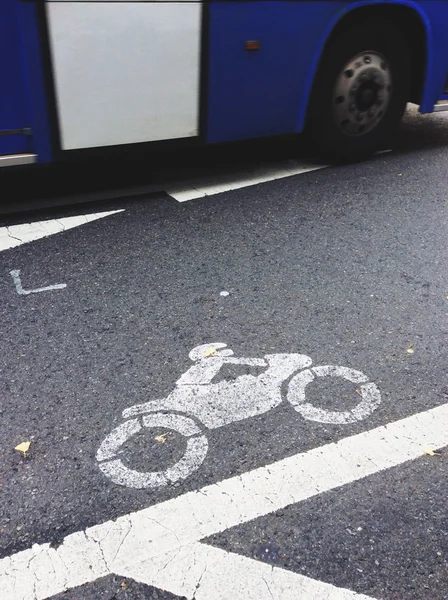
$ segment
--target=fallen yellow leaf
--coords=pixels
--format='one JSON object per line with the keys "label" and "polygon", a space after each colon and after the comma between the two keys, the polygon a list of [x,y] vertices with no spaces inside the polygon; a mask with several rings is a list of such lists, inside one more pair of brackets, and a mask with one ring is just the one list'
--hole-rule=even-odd
{"label": "fallen yellow leaf", "polygon": [[216,349],[212,347],[211,347],[206,350],[205,351],[203,356],[206,357],[210,356],[216,353]]}
{"label": "fallen yellow leaf", "polygon": [[164,443],[166,442],[166,437],[168,434],[168,432],[165,433],[160,435],[159,435],[155,437],[155,440],[159,442]]}
{"label": "fallen yellow leaf", "polygon": [[24,455],[24,457],[29,449],[31,442],[29,441],[25,441],[27,442],[24,442],[15,447],[15,451],[16,450],[23,453]]}
{"label": "fallen yellow leaf", "polygon": [[424,450],[424,453],[430,456],[440,455],[441,454],[434,451],[431,449],[428,448]]}

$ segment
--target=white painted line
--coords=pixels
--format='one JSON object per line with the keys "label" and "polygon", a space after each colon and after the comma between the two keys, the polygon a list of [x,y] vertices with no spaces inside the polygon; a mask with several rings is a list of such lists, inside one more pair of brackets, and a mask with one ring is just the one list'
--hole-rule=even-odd
{"label": "white painted line", "polygon": [[392,149],[384,149],[386,150],[377,151],[375,154],[375,155],[379,155],[392,152]]}
{"label": "white painted line", "polygon": [[89,214],[35,222],[9,226],[10,227],[0,227],[0,252],[17,246],[62,232],[98,219],[100,219],[124,211],[124,209]]}
{"label": "white painted line", "polygon": [[[202,178],[198,180],[192,180],[177,184],[173,186],[168,185],[165,189],[166,193],[179,202],[184,202],[201,198],[221,193],[289,177],[325,168],[329,166],[324,164],[316,164],[307,161],[291,160],[293,159],[269,163],[254,169],[227,174],[219,175],[212,179],[208,178]],[[392,148],[374,152],[374,155],[378,155],[392,152]]]}
{"label": "white painted line", "polygon": [[[3,600],[40,600],[111,573],[127,574],[136,571],[149,561],[180,551],[183,547],[230,528],[274,512],[285,507],[423,456],[425,448],[437,449],[448,445],[448,403],[412,416],[285,459],[119,518],[67,536],[56,550],[48,544],[35,545],[30,549],[0,560],[0,588]],[[317,600],[330,597],[322,595],[313,596]]]}
{"label": "white painted line", "polygon": [[131,566],[125,573],[118,572],[117,574],[164,590],[178,596],[196,600],[354,600],[370,600],[370,597],[320,581],[246,557],[205,544],[196,542],[146,562]]}
{"label": "white painted line", "polygon": [[205,197],[205,193],[201,193],[196,189],[190,187],[186,184],[182,185],[180,184],[175,186],[169,187],[164,191],[174,199],[180,202],[184,202],[200,198]]}
{"label": "white painted line", "polygon": [[244,172],[240,172],[232,175],[222,175],[212,179],[207,178],[199,180],[194,180],[173,186],[168,186],[165,191],[173,198],[179,202],[184,202],[224,192],[251,186],[266,182],[284,178],[317,170],[324,168],[329,165],[319,165],[293,160],[279,162],[274,164],[270,163],[259,168]]}

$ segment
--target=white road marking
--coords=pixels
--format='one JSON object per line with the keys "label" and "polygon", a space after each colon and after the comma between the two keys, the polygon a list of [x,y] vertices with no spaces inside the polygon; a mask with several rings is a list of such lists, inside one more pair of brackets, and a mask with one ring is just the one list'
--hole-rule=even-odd
{"label": "white road marking", "polygon": [[124,211],[124,209],[89,214],[35,222],[9,226],[0,227],[0,252],[33,241],[56,234],[92,221],[106,217]]}
{"label": "white road marking", "polygon": [[[200,467],[209,449],[205,431],[263,414],[283,402],[282,384],[294,375],[287,388],[286,399],[298,413],[308,420],[326,423],[345,424],[365,419],[381,404],[381,396],[377,386],[362,373],[345,367],[329,365],[303,370],[312,364],[310,357],[297,353],[267,355],[263,358],[234,358],[232,350],[226,348],[226,344],[221,342],[201,345],[193,349],[188,356],[196,363],[179,378],[173,391],[164,399],[154,400],[123,410],[123,418],[132,418],[117,426],[102,443],[97,453],[101,471],[118,485],[140,489],[163,486],[187,477]],[[119,455],[125,443],[142,429],[136,417],[143,415],[144,427],[160,427],[173,430],[186,438],[186,450],[183,458],[163,471],[143,472],[136,471],[125,465]],[[338,377],[360,385],[358,389],[360,401],[351,411],[332,411],[314,406],[305,400],[305,388],[317,377]],[[260,375],[242,375],[232,380],[225,380],[213,383],[214,378],[225,364],[266,367]]]}
{"label": "white road marking", "polygon": [[[431,447],[436,449],[448,446],[448,403],[418,414],[287,458],[274,463],[185,494],[167,501],[67,536],[56,550],[48,544],[42,544],[0,560],[0,589],[4,600],[42,600],[58,593],[113,573],[138,578],[138,572],[145,571],[141,577],[163,577],[164,564],[163,559],[182,552],[183,548],[210,536],[300,502],[317,495],[424,456],[424,448]],[[316,593],[302,596],[308,600],[318,600],[351,597],[328,594],[328,587],[316,588]],[[240,586],[249,588],[252,581],[242,581]],[[200,586],[200,578],[196,574],[195,587]],[[210,550],[211,561],[218,555]],[[203,597],[209,600],[217,597],[212,595]],[[283,598],[278,592],[273,598]],[[147,572],[152,563],[154,570]],[[215,585],[212,579],[207,585]]]}
{"label": "white road marking", "polygon": [[[306,173],[331,166],[324,164],[316,164],[306,160],[300,161],[296,159],[290,159],[264,164],[250,170],[218,175],[212,178],[208,177],[183,182],[165,187],[164,191],[178,202],[185,202],[225,192],[255,185]],[[391,148],[375,152],[374,156],[392,152]]]}
{"label": "white road marking", "polygon": [[67,284],[55,284],[48,286],[29,290],[25,290],[22,286],[20,275],[20,270],[11,270],[10,273],[13,279],[17,293],[20,295],[28,295],[34,293],[39,293],[47,291],[58,290],[67,288]]}
{"label": "white road marking", "polygon": [[111,432],[102,443],[97,453],[97,460],[107,462],[100,462],[99,466],[103,473],[118,484],[139,489],[151,487],[162,487],[185,478],[198,468],[205,459],[208,449],[208,441],[204,435],[199,435],[201,431],[193,420],[183,415],[155,412],[142,416],[143,427],[152,428],[157,427],[177,432],[187,438],[185,453],[180,460],[164,471],[159,471],[142,473],[128,468],[116,455],[123,444],[131,437],[140,431],[142,427],[137,419],[131,419],[123,423]]}
{"label": "white road marking", "polygon": [[184,202],[224,192],[251,186],[266,182],[293,176],[324,168],[329,165],[320,165],[294,160],[287,160],[268,164],[248,171],[232,174],[217,176],[213,179],[207,178],[185,182],[174,186],[169,186],[165,189],[166,193],[179,202]]}
{"label": "white road marking", "polygon": [[[305,370],[293,377],[289,384],[288,400],[301,415],[304,419],[323,423],[346,424],[361,420],[369,416],[381,403],[380,393],[376,385],[368,381],[367,377],[361,372],[341,366],[327,365]],[[316,377],[340,377],[356,384],[361,384],[357,390],[361,398],[356,407],[348,411],[332,411],[313,406],[305,400],[305,391],[308,384],[314,381]]]}
{"label": "white road marking", "polygon": [[131,567],[124,573],[117,574],[158,588],[187,599],[203,600],[370,600],[370,597],[326,583],[234,553],[222,550],[206,544],[196,542],[164,555]]}

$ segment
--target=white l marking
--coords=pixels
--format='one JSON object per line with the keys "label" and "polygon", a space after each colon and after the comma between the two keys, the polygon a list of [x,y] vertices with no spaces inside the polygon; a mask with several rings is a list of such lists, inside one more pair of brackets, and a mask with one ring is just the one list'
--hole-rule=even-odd
{"label": "white l marking", "polygon": [[20,270],[11,270],[10,273],[13,279],[16,289],[16,290],[19,295],[28,295],[34,293],[38,293],[47,291],[63,289],[67,287],[67,284],[63,283],[64,284],[56,284],[40,288],[33,289],[29,290],[25,290],[22,286],[20,275]]}

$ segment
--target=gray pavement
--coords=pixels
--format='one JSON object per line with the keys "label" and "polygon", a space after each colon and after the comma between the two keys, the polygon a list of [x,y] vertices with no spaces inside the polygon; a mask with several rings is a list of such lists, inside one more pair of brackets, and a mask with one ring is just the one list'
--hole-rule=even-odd
{"label": "gray pavement", "polygon": [[[47,541],[56,548],[67,535],[237,475],[447,403],[448,228],[447,195],[448,123],[443,114],[420,119],[409,115],[393,151],[356,165],[332,167],[180,204],[162,192],[142,197],[52,210],[45,218],[120,209],[125,211],[0,253],[1,340],[0,501],[1,558]],[[375,598],[387,600],[448,600],[447,447],[436,456],[428,455],[243,524],[206,539],[207,544]],[[276,353],[299,353],[311,356],[314,365],[341,365],[361,371],[380,388],[382,404],[363,420],[343,424],[308,421],[285,401],[268,412],[208,431],[208,453],[202,466],[185,479],[158,488],[134,489],[114,483],[101,472],[95,455],[103,439],[123,421],[121,414],[126,407],[166,397],[191,363],[188,354],[193,347],[211,342],[224,342],[239,356],[260,358]],[[185,448],[184,438],[176,433],[157,441],[161,428],[142,430],[122,447],[125,464],[138,471],[156,471],[181,459]],[[174,598],[169,592],[113,575],[53,598],[81,599]],[[359,388],[337,377],[319,381],[307,388],[307,401],[330,411],[349,411],[359,402]],[[65,289],[20,296],[15,288],[9,271],[18,270],[27,289],[65,282]],[[222,382],[243,374],[260,374],[264,368],[227,365],[218,376]],[[13,448],[24,440],[31,440],[30,455],[24,458]]]}

